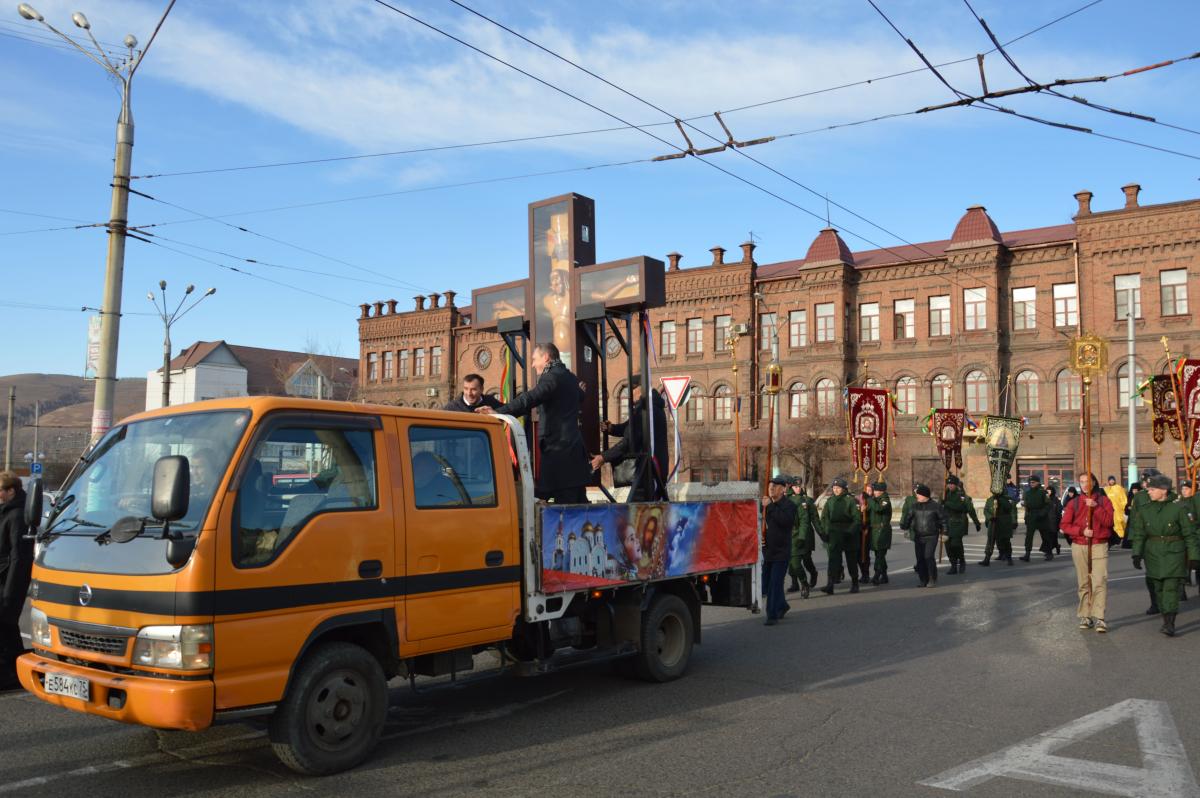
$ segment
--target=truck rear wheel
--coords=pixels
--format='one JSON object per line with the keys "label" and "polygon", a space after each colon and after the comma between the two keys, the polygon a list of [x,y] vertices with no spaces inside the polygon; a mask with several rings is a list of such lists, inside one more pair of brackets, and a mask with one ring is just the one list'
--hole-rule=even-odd
{"label": "truck rear wheel", "polygon": [[376,745],[381,734],[387,713],[387,685],[382,669],[375,657],[357,645],[338,642],[321,645],[306,656],[297,669],[287,693],[270,721],[270,737],[274,751],[282,762],[296,772],[307,775],[331,774],[351,768],[363,761]]}
{"label": "truck rear wheel", "polygon": [[639,653],[633,659],[636,675],[645,681],[666,682],[679,678],[684,672],[689,662],[693,644],[693,620],[687,604],[680,597],[666,593],[658,593],[642,616]]}

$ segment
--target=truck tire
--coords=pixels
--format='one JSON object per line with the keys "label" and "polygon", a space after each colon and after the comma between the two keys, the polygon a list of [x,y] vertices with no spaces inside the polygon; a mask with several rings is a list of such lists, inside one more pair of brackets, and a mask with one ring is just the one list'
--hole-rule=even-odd
{"label": "truck tire", "polygon": [[633,660],[636,675],[643,680],[662,683],[679,678],[684,672],[689,662],[693,644],[693,620],[687,604],[680,597],[667,593],[658,593],[642,616],[639,651]]}
{"label": "truck tire", "polygon": [[354,767],[368,756],[379,740],[387,714],[387,684],[382,668],[374,656],[360,646],[334,641],[316,647],[300,663],[284,698],[271,719],[269,734],[275,754],[288,768],[305,775],[319,775],[335,773]]}

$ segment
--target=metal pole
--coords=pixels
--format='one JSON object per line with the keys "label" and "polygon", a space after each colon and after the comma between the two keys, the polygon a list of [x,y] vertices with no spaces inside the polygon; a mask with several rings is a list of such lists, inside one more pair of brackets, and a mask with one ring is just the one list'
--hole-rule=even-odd
{"label": "metal pole", "polygon": [[[771,433],[773,448],[773,456],[770,461],[771,476],[777,476],[781,473],[780,464],[780,442],[781,412],[779,399],[780,393],[778,392],[772,395],[772,413],[773,427]],[[771,355],[773,364],[779,364],[779,340],[778,331],[779,319],[778,310],[775,310],[775,323],[772,328]],[[783,386],[781,381],[780,392]]]}
{"label": "metal pole", "polygon": [[35,401],[34,429],[33,450],[33,463],[38,463],[40,460],[39,452],[40,452],[39,446],[40,440],[39,432],[40,412],[40,401]]}
{"label": "metal pole", "polygon": [[8,408],[5,443],[4,470],[11,470],[13,443],[13,431],[16,393],[15,386],[10,386],[8,401]]}
{"label": "metal pole", "polygon": [[1133,312],[1132,303],[1127,314],[1127,333],[1129,384],[1128,415],[1128,448],[1127,485],[1131,485],[1138,480],[1135,401],[1132,395],[1135,389],[1134,385],[1136,344],[1135,339],[1135,318]]}
{"label": "metal pole", "polygon": [[165,408],[170,405],[170,385],[171,381],[170,368],[171,355],[170,324],[169,320],[164,315],[163,367],[162,369],[161,392],[161,406]]}

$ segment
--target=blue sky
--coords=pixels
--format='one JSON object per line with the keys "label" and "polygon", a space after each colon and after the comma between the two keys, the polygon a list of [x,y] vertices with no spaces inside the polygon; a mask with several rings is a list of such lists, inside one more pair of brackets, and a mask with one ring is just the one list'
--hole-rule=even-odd
{"label": "blue sky", "polygon": [[[219,291],[174,328],[175,349],[202,339],[357,356],[357,303],[394,298],[407,310],[414,294],[456,289],[465,305],[471,289],[526,275],[526,203],[573,190],[596,199],[598,259],[682,252],[684,267],[706,264],[713,245],[733,250],[754,231],[760,264],[801,257],[824,222],[690,158],[434,190],[429,187],[650,158],[670,149],[635,129],[528,142],[309,165],[137,180],[134,187],[162,200],[248,228],[246,233],[143,198],[132,198],[131,224],[177,223],[152,229],[166,246],[278,281],[280,286],[137,241],[129,241],[118,374],[143,377],[161,358],[161,324],[144,295],[164,278],[174,296],[187,282]],[[375,153],[606,128],[620,123],[366,0],[179,1],[134,81],[135,175]],[[947,238],[965,207],[983,203],[1003,231],[1068,222],[1080,189],[1095,191],[1094,209],[1119,208],[1125,182],[1142,183],[1144,204],[1200,197],[1200,161],[972,109],[957,109],[784,138],[746,152],[910,242]],[[88,315],[73,309],[101,302],[105,235],[96,229],[22,232],[78,223],[20,213],[91,222],[107,220],[117,95],[95,63],[51,44],[46,30],[21,19],[10,2],[0,15],[0,122],[6,130],[0,160],[8,189],[0,206],[0,314],[9,337],[0,372],[81,372]],[[898,72],[921,64],[865,0],[598,2],[543,0],[535,4],[475,0],[477,8],[678,116],[701,115]],[[1011,46],[1011,56],[1038,80],[1111,74],[1197,51],[1200,7],[1194,0],[1105,0]],[[786,134],[923,107],[954,99],[932,74],[919,73],[723,115],[739,139]],[[394,4],[635,124],[661,123],[667,117],[539,52],[445,0],[409,0]],[[1072,90],[1088,99],[1200,131],[1199,60]],[[936,63],[973,56],[992,46],[961,0],[876,0],[898,27]],[[1200,135],[1101,113],[1061,99],[1026,95],[1003,103],[1019,111],[1199,157]],[[129,31],[145,42],[166,0],[39,0],[34,4],[56,28],[75,34],[70,12],[84,10],[101,42],[119,42]],[[975,1],[973,6],[1005,42],[1084,5],[1087,0]],[[824,200],[734,154],[722,152],[711,161],[823,217]],[[884,246],[901,242],[834,206],[831,222]],[[985,59],[990,88],[1020,85],[1020,78],[994,53]],[[946,78],[967,92],[979,90],[978,69],[973,61],[945,69]],[[374,198],[271,211],[265,209],[380,194]],[[681,139],[669,125],[650,130],[674,143]],[[874,247],[844,231],[853,250]],[[697,125],[720,133],[712,118]]]}

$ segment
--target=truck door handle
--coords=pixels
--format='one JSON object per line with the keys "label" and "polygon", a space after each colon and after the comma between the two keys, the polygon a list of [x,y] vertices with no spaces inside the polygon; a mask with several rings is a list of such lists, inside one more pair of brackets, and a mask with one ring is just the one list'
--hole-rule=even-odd
{"label": "truck door handle", "polygon": [[382,562],[378,560],[368,560],[359,563],[358,572],[360,578],[369,579],[381,577],[383,571]]}
{"label": "truck door handle", "polygon": [[493,567],[500,566],[504,560],[504,555],[503,551],[497,550],[486,552],[485,559],[485,564],[489,567]]}

